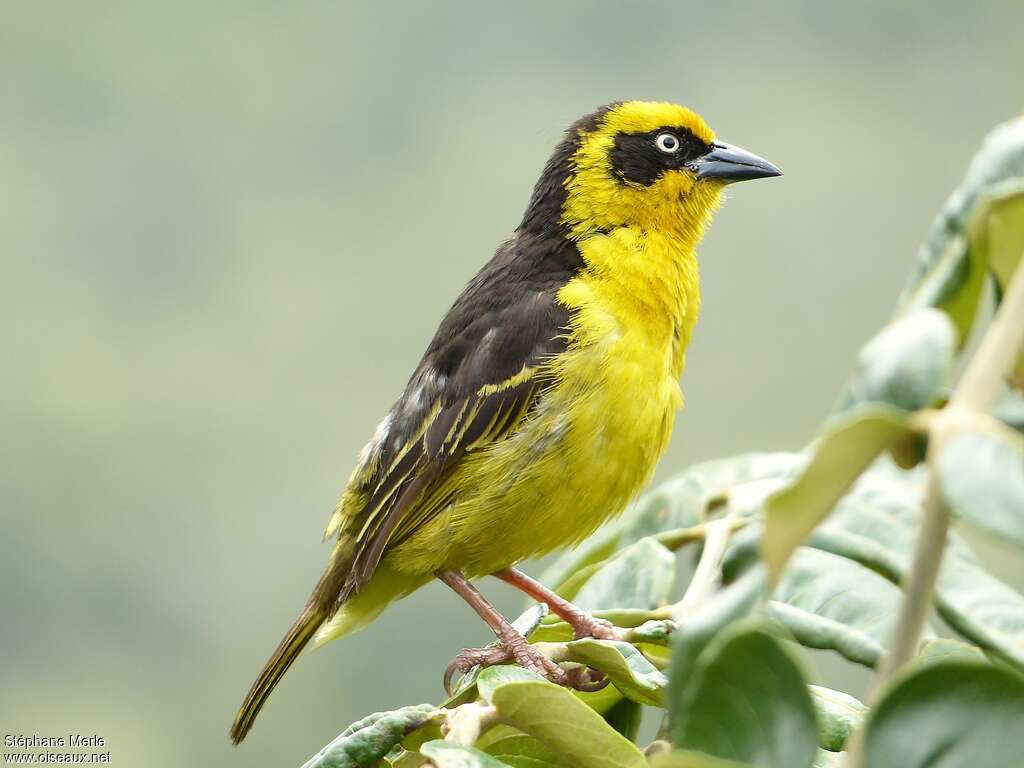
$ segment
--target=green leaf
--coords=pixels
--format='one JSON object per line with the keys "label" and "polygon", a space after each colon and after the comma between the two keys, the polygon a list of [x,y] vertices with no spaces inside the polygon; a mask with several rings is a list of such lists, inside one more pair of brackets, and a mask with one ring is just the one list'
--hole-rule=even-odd
{"label": "green leaf", "polygon": [[650,762],[651,768],[755,768],[746,763],[740,763],[730,760],[725,760],[713,757],[704,753],[686,750],[673,750],[656,756]]}
{"label": "green leaf", "polygon": [[945,222],[939,218],[933,226],[933,233],[919,251],[918,264],[911,276],[911,281],[919,281],[916,285],[908,287],[905,291],[897,314],[925,307],[936,307],[945,312],[957,331],[958,348],[962,348],[972,330],[987,275],[986,266],[975,252],[970,251],[961,224],[955,232],[936,231],[936,226],[944,226]]}
{"label": "green leaf", "polygon": [[375,713],[353,724],[304,764],[303,768],[356,768],[371,765],[385,756],[407,735],[427,722],[438,709],[432,705],[422,703],[392,711]]}
{"label": "green leaf", "polygon": [[810,463],[793,483],[767,499],[765,531],[761,544],[762,556],[773,582],[779,579],[791,554],[824,518],[862,472],[890,445],[913,434],[907,425],[908,416],[905,412],[881,406],[860,406],[832,422],[815,445]]}
{"label": "green leaf", "polygon": [[[972,252],[982,254],[995,278],[997,301],[1001,300],[1024,254],[1024,177],[1006,180],[990,188],[971,223],[970,232],[970,245]],[[1024,389],[1024,350],[1022,350],[1011,373],[1011,377],[1018,389]],[[1024,143],[1024,128],[1018,132],[1018,142]]]}
{"label": "green leaf", "polygon": [[[578,593],[594,574],[618,556],[613,553],[609,557],[593,562],[588,562],[559,582],[546,582],[560,585],[554,590],[560,595],[568,600],[575,600]],[[706,530],[703,524],[691,527],[670,529],[644,540],[652,541],[674,552],[687,544],[703,540]],[[581,562],[585,559],[589,560],[590,554],[585,557],[581,557]],[[614,540],[618,541],[617,535]]]}
{"label": "green leaf", "polygon": [[812,685],[809,688],[817,715],[818,729],[818,743],[821,748],[835,753],[842,749],[852,731],[859,726],[868,711],[867,707],[857,699],[843,692]]}
{"label": "green leaf", "polygon": [[423,744],[420,749],[421,754],[430,759],[437,768],[507,768],[507,764],[475,748],[443,740],[435,740]]}
{"label": "green leaf", "polygon": [[928,406],[934,402],[952,362],[956,340],[955,330],[945,314],[933,308],[920,308],[903,315],[884,328],[863,347],[859,355],[857,368],[841,400],[840,410],[847,410],[857,404],[870,402],[887,404],[908,411],[915,411]]}
{"label": "green leaf", "polygon": [[573,691],[573,695],[581,702],[594,711],[603,716],[624,699],[620,691],[612,685],[608,685],[596,691],[591,692],[581,691]]}
{"label": "green leaf", "polygon": [[767,614],[786,628],[798,643],[808,648],[835,651],[850,661],[872,668],[878,664],[884,653],[884,647],[876,640],[859,631],[834,620],[797,609],[777,601],[771,601],[767,607]]}
{"label": "green leaf", "polygon": [[597,562],[591,563],[582,567],[563,581],[559,583],[556,593],[567,600],[574,601],[578,593],[591,577],[611,560],[614,559],[616,553],[613,551],[609,558],[603,559]]}
{"label": "green leaf", "polygon": [[490,728],[478,738],[475,747],[509,765],[519,768],[572,768],[572,766],[538,740],[508,725],[498,724]]}
{"label": "green leaf", "polygon": [[[590,615],[607,620],[617,627],[637,629],[641,633],[630,638],[638,642],[661,642],[667,628],[663,622],[664,610],[614,609],[593,611]],[[550,615],[529,637],[531,642],[565,642],[572,639],[572,631],[566,622]],[[645,624],[651,625],[640,630]],[[648,637],[643,636],[650,632]]]}
{"label": "green leaf", "polygon": [[901,598],[900,590],[885,578],[853,561],[812,548],[801,548],[794,556],[768,607],[769,614],[785,626],[802,645],[814,648],[835,650],[851,661],[868,666],[877,664],[891,631]]}
{"label": "green leaf", "polygon": [[544,584],[548,585],[558,594],[570,600],[575,596],[575,589],[570,594],[565,591],[566,582],[581,570],[599,564],[616,551],[620,536],[620,525],[612,524],[601,528],[574,548],[564,552],[544,571],[539,580]]}
{"label": "green leaf", "polygon": [[425,759],[419,752],[401,751],[400,753],[388,756],[381,761],[382,768],[420,768],[424,765]]}
{"label": "green leaf", "polygon": [[[901,581],[906,570],[920,515],[921,473],[898,472],[880,467],[863,476],[852,494],[838,505],[835,512],[814,533],[810,542],[813,546],[861,563],[896,583]],[[1024,668],[1024,597],[983,569],[960,536],[952,531],[948,534],[946,551],[938,578],[935,600],[939,614],[954,630],[983,648],[998,652]]]}
{"label": "green leaf", "polygon": [[766,502],[771,496],[792,484],[794,475],[758,479],[738,484],[730,488],[724,498],[727,512],[741,518],[751,518],[763,516]]}
{"label": "green leaf", "polygon": [[[938,579],[935,601],[940,616],[956,631],[971,641],[1014,660],[1018,666],[1024,667],[1024,597],[986,572],[970,554],[957,554],[949,544]],[[882,574],[893,583],[899,583],[906,569],[907,553],[894,552],[882,544],[867,537],[838,530],[818,529],[809,541],[812,546],[858,562]],[[951,533],[951,543],[956,540]]]}
{"label": "green leaf", "polygon": [[516,732],[493,741],[485,748],[480,747],[488,754],[515,768],[572,768],[570,764],[566,762],[542,743],[534,738],[521,733]]}
{"label": "green leaf", "polygon": [[986,658],[983,652],[975,646],[950,638],[933,638],[923,643],[913,662],[918,665],[922,665],[950,661],[961,661],[984,662]]}
{"label": "green leaf", "polygon": [[680,692],[679,698],[673,702],[672,737],[677,747],[702,752],[723,759],[749,763],[764,768],[810,768],[817,750],[817,730],[814,708],[800,669],[781,642],[758,625],[745,621],[734,625],[715,638],[700,655],[692,680]]}
{"label": "green leaf", "polygon": [[[569,600],[575,600],[580,589],[618,548],[626,547],[650,536],[662,536],[689,528],[699,530],[709,503],[724,496],[733,487],[765,479],[785,479],[794,475],[805,460],[801,453],[753,453],[697,464],[653,489],[626,511],[617,523],[601,529],[576,548],[562,555],[544,573],[540,581],[553,586],[557,593]],[[670,537],[671,549],[699,538],[684,535]]]}
{"label": "green leaf", "polygon": [[663,706],[664,692],[669,679],[648,661],[637,648],[626,642],[599,640],[587,638],[571,642],[566,646],[570,659],[604,672],[619,691],[630,700],[653,706]]}
{"label": "green leaf", "polygon": [[442,728],[443,718],[439,716],[438,718],[429,721],[420,727],[414,730],[405,736],[401,742],[401,748],[410,752],[416,752],[423,743],[436,739],[443,738]]}
{"label": "green leaf", "polygon": [[670,701],[678,701],[693,672],[698,658],[705,647],[731,623],[747,616],[763,598],[765,589],[764,569],[756,564],[752,568],[701,606],[690,616],[682,617],[682,622],[674,635],[672,661],[669,671],[670,683]]}
{"label": "green leaf", "polygon": [[864,747],[866,762],[872,768],[933,768],[939,765],[978,768],[1006,768],[1020,763],[1024,748],[1024,678],[995,666],[961,661],[948,661],[913,669],[887,690],[874,708],[866,724]]}
{"label": "green leaf", "polygon": [[497,665],[483,669],[479,674],[476,680],[476,686],[479,694],[486,702],[491,703],[493,692],[499,687],[507,683],[526,680],[541,681],[545,680],[540,675],[517,665]]}
{"label": "green leaf", "polygon": [[623,699],[603,714],[607,723],[626,738],[635,743],[641,726],[643,714],[643,706],[637,702],[629,699]]}
{"label": "green leaf", "polygon": [[936,475],[940,489],[952,513],[986,531],[1024,547],[1024,455],[1012,444],[993,434],[978,432],[961,432],[952,437],[942,448],[936,464]]}
{"label": "green leaf", "polygon": [[[862,475],[850,492],[838,503],[833,512],[816,531],[838,531],[854,533],[876,542],[893,554],[905,555],[912,550],[920,517],[926,474],[923,470],[907,472],[898,470],[883,459]],[[951,546],[959,551],[969,551],[958,536],[950,538]]]}
{"label": "green leaf", "polygon": [[627,547],[596,569],[575,595],[573,602],[579,607],[588,611],[617,608],[651,610],[667,603],[675,578],[675,554],[651,538],[644,538]]}
{"label": "green leaf", "polygon": [[791,476],[798,470],[804,459],[799,453],[778,452],[774,453],[753,453],[696,464],[643,496],[636,506],[625,515],[622,522],[621,545],[627,545],[647,536],[675,529],[692,527],[704,521],[709,502],[725,493],[734,486],[760,479]]}
{"label": "green leaf", "polygon": [[667,642],[675,628],[675,624],[670,620],[649,620],[629,631],[626,639],[630,642],[634,643],[663,644]]}
{"label": "green leaf", "polygon": [[972,215],[981,200],[987,195],[998,192],[1007,179],[1024,178],[1024,119],[1019,118],[1003,124],[991,132],[972,161],[963,182],[951,196],[934,222],[919,255],[899,303],[901,312],[924,306],[934,306],[944,310],[956,326],[961,345],[969,335],[977,312],[978,303],[988,270],[982,248],[968,248],[968,231]]}
{"label": "green leaf", "polygon": [[[970,232],[970,247],[982,254],[996,280],[999,295],[1004,293],[1024,253],[1024,177],[1005,180],[989,188],[971,223]],[[1024,143],[1024,129],[1020,140]]]}
{"label": "green leaf", "polygon": [[[995,278],[997,299],[1001,300],[1024,254],[1024,177],[1007,180],[989,190],[984,204],[972,223],[970,240],[972,251],[983,253]],[[1011,378],[1017,388],[1024,390],[1024,350],[1021,351],[1011,373]],[[1024,129],[1020,129],[1017,141],[1024,142]]]}
{"label": "green leaf", "polygon": [[601,716],[582,703],[567,690],[547,682],[521,681],[506,683],[493,691],[492,702],[503,721],[538,739],[573,765],[582,768],[645,768],[645,759],[637,747],[607,724]]}
{"label": "green leaf", "polygon": [[[809,545],[861,564],[893,583],[898,583],[905,573],[920,514],[923,472],[900,472],[883,460],[871,468],[810,538]],[[985,571],[974,557],[959,535],[950,532],[936,593],[936,605],[941,616],[957,632],[983,648],[1024,667],[1024,597]],[[887,637],[884,632],[857,632],[791,611],[783,617],[784,608],[774,613],[804,644],[837,648],[848,658],[873,666]],[[749,566],[749,559],[739,562]]]}
{"label": "green leaf", "polygon": [[1005,656],[1024,670],[1024,597],[989,573],[971,556],[949,556],[948,551],[937,580],[936,602],[940,615],[957,632],[986,649],[993,650]]}

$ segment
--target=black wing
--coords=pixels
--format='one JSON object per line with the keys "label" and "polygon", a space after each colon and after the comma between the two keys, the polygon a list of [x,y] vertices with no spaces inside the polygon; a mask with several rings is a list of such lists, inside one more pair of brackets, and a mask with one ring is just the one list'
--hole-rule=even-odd
{"label": "black wing", "polygon": [[395,403],[368,449],[328,527],[328,532],[354,537],[353,560],[346,587],[357,591],[369,580],[388,542],[404,538],[453,500],[459,489],[446,489],[446,494],[435,493],[449,472],[465,454],[514,432],[543,392],[553,384],[544,363],[565,350],[569,312],[557,302],[557,291],[570,280],[582,263],[575,245],[560,237],[545,238],[520,233],[505,244],[469,284],[447,314],[399,400]]}

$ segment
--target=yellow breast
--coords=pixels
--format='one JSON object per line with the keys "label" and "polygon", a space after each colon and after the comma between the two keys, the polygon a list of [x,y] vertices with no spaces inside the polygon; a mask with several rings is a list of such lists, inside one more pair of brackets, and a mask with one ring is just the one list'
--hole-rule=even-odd
{"label": "yellow breast", "polygon": [[[685,352],[699,309],[699,277],[694,252],[669,234],[636,232],[625,228],[584,241],[581,246],[585,261],[591,266],[562,289],[558,298],[572,310],[570,349],[556,364],[565,390],[576,393],[570,408],[573,441],[580,441],[574,453],[586,456],[592,467],[580,470],[600,487],[615,514],[647,483],[669,441],[676,411],[683,405],[679,380],[685,363]],[[614,259],[615,269],[600,269]]]}
{"label": "yellow breast", "polygon": [[[558,379],[517,433],[464,458],[458,469],[461,497],[388,557],[398,570],[425,570],[456,566],[471,576],[479,576],[580,541],[625,506],[649,480],[671,436],[674,415],[683,402],[678,380],[699,305],[697,264],[692,252],[669,237],[623,229],[587,239],[580,248],[589,267],[560,290],[559,299],[571,312],[568,350],[547,364]],[[597,265],[617,258],[616,270],[600,270]]]}

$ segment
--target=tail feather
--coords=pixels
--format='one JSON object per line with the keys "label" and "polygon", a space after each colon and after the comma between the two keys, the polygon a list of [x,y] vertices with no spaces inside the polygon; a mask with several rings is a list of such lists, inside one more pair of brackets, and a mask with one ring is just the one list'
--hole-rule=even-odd
{"label": "tail feather", "polygon": [[316,600],[311,600],[277,647],[252,686],[241,707],[230,730],[230,737],[235,745],[239,744],[249,732],[258,713],[276,685],[327,617],[326,611],[318,605]]}

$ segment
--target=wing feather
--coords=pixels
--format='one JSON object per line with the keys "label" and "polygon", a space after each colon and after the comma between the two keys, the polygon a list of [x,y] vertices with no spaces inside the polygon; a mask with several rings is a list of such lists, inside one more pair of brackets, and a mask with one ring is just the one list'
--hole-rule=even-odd
{"label": "wing feather", "polygon": [[403,540],[456,499],[460,489],[448,481],[456,464],[466,455],[515,433],[543,393],[554,384],[548,362],[567,348],[568,311],[557,302],[556,294],[578,267],[578,252],[565,253],[566,240],[546,245],[519,235],[500,249],[493,260],[471,282],[447,314],[418,367],[366,450],[329,524],[327,534],[353,538],[354,561],[345,586],[358,590],[368,581],[388,545]]}

